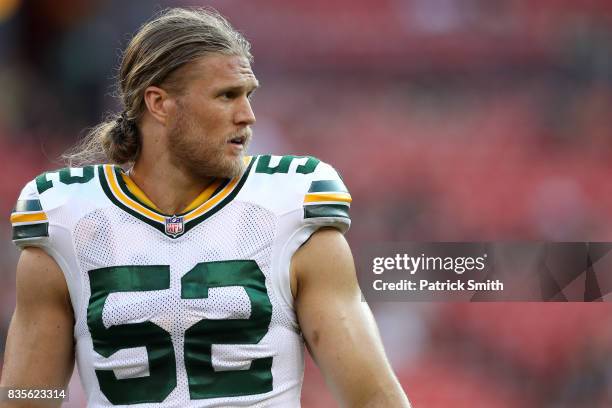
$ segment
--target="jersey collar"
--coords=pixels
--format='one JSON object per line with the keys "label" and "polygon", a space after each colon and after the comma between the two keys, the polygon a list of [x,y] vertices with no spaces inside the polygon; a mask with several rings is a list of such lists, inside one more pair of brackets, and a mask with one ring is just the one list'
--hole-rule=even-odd
{"label": "jersey collar", "polygon": [[173,215],[163,214],[129,178],[119,166],[106,164],[98,166],[99,177],[104,192],[112,202],[123,210],[152,226],[172,238],[176,238],[182,235],[198,224],[211,216],[230,202],[238,193],[246,181],[255,160],[250,156],[245,158],[246,169],[242,175],[231,179],[218,180],[205,189],[182,213]]}

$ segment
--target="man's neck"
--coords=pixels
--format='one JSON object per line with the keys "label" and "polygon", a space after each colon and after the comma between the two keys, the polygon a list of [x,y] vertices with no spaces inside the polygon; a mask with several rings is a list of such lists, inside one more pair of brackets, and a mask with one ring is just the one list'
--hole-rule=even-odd
{"label": "man's neck", "polygon": [[154,161],[148,160],[142,154],[129,173],[130,178],[163,213],[171,215],[181,213],[189,204],[193,202],[204,189],[214,181],[214,178],[196,179],[185,171],[175,166],[168,161],[166,157],[161,157]]}

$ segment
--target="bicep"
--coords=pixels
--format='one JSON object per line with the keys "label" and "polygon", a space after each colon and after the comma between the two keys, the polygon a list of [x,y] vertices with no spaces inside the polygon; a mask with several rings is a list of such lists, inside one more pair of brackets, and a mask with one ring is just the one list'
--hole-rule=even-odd
{"label": "bicep", "polygon": [[22,251],[17,268],[16,289],[16,306],[8,332],[1,382],[2,386],[18,386],[54,388],[62,388],[66,386],[72,372],[74,359],[73,336],[74,321],[66,284],[62,272],[54,260],[40,248],[27,248]]}
{"label": "bicep", "polygon": [[356,277],[352,255],[344,237],[337,230],[320,230],[296,253],[292,262],[292,269],[297,277],[297,293],[295,304],[300,326],[310,351],[333,390],[344,404],[351,406],[361,406],[374,398],[374,394],[387,393],[392,394],[390,398],[402,398],[403,393],[386,358],[375,323],[369,308],[362,300]]}

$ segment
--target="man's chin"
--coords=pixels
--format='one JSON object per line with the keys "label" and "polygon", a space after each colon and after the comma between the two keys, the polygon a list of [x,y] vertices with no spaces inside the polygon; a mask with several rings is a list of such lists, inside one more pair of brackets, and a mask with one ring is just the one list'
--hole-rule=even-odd
{"label": "man's chin", "polygon": [[225,157],[225,162],[223,166],[227,169],[226,178],[231,178],[240,176],[244,172],[245,166],[246,148],[245,148],[238,152],[233,152]]}
{"label": "man's chin", "polygon": [[239,162],[230,170],[226,173],[225,178],[232,178],[239,177],[243,172],[245,167],[241,158]]}
{"label": "man's chin", "polygon": [[243,173],[245,166],[244,154],[229,154],[226,152],[215,156],[204,157],[204,155],[200,156],[196,159],[192,157],[187,157],[177,158],[177,165],[183,168],[196,177],[201,178],[218,178],[229,179],[239,177]]}

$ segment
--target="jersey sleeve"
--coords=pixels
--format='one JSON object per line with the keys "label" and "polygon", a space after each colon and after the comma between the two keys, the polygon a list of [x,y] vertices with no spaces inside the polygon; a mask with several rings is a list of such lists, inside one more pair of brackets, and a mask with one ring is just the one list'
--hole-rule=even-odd
{"label": "jersey sleeve", "polygon": [[46,246],[49,238],[49,222],[48,217],[42,206],[38,191],[34,180],[31,180],[23,189],[17,201],[13,211],[10,217],[12,228],[12,240],[20,248],[27,246]]}
{"label": "jersey sleeve", "polygon": [[334,227],[344,233],[349,229],[351,222],[349,214],[350,205],[352,200],[351,196],[343,181],[335,169],[331,166],[325,163],[320,163],[313,174],[307,190],[304,195],[303,206],[303,220],[304,225],[311,226],[315,229],[323,227]]}
{"label": "jersey sleeve", "polygon": [[[280,294],[286,315],[297,330],[299,330],[290,281],[290,267],[293,256],[306,241],[318,230],[325,227],[335,228],[344,233],[349,229],[351,223],[349,212],[351,201],[351,197],[345,184],[335,169],[331,166],[312,157],[310,161],[316,163],[316,167],[309,173],[304,174],[297,171],[287,183],[286,188],[289,198],[286,202],[286,206],[279,218],[273,253],[273,269],[279,273],[274,274],[273,284],[276,291]],[[282,179],[275,184],[282,184]]]}

